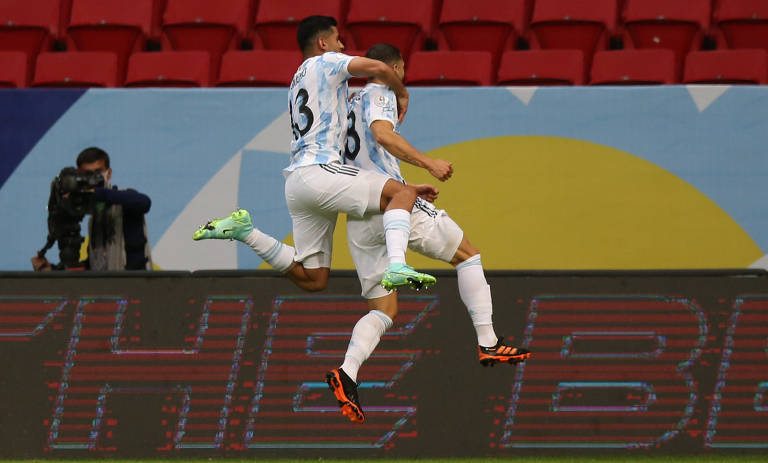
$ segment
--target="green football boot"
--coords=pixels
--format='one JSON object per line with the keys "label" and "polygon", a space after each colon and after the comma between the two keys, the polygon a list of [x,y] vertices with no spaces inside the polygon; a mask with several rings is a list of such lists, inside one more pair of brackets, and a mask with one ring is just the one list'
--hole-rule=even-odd
{"label": "green football boot", "polygon": [[400,263],[390,263],[381,282],[382,287],[389,291],[404,286],[408,286],[412,289],[419,290],[423,288],[428,288],[432,286],[436,283],[436,278],[427,274],[418,272],[406,264]]}
{"label": "green football boot", "polygon": [[205,225],[199,228],[193,235],[193,240],[216,239],[226,239],[243,241],[253,229],[251,218],[249,212],[243,209],[238,209],[229,216],[224,218],[211,220]]}

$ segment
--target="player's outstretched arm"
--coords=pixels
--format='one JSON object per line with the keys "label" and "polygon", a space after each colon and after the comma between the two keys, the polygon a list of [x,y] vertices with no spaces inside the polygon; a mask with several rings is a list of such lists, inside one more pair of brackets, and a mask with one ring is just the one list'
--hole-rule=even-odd
{"label": "player's outstretched arm", "polygon": [[377,143],[384,147],[388,152],[404,162],[426,169],[432,175],[439,180],[444,181],[450,178],[453,172],[451,163],[442,159],[435,159],[425,155],[415,148],[403,137],[394,131],[394,127],[391,122],[384,120],[375,120],[370,127],[371,131]]}
{"label": "player's outstretched arm", "polygon": [[380,80],[394,92],[397,99],[398,111],[399,117],[397,122],[402,122],[408,107],[409,99],[409,94],[403,83],[398,77],[390,66],[380,61],[362,57],[355,57],[348,64],[347,69],[350,74],[360,77],[374,77]]}

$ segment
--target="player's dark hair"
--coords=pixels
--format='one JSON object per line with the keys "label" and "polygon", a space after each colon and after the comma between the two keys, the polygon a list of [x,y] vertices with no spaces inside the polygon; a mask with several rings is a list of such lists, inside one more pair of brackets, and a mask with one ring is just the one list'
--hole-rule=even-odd
{"label": "player's dark hair", "polygon": [[98,161],[104,161],[105,167],[110,169],[110,160],[108,154],[103,150],[99,148],[95,147],[90,147],[80,152],[77,158],[76,162],[78,169],[84,164],[86,164]]}
{"label": "player's dark hair", "polygon": [[299,24],[297,30],[297,40],[299,48],[303,52],[307,52],[312,46],[318,36],[322,33],[331,31],[332,27],[337,26],[337,22],[334,17],[315,15],[304,18]]}
{"label": "player's dark hair", "polygon": [[384,43],[379,43],[369,48],[365,56],[368,58],[384,62],[385,63],[391,65],[403,59],[400,50],[396,47],[390,44]]}

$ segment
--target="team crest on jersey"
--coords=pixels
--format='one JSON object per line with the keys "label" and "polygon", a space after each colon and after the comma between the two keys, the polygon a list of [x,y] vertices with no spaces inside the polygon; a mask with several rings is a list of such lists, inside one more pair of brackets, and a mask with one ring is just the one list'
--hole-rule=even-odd
{"label": "team crest on jersey", "polygon": [[389,103],[388,99],[384,96],[380,95],[375,98],[374,103],[375,105],[383,108],[388,107]]}

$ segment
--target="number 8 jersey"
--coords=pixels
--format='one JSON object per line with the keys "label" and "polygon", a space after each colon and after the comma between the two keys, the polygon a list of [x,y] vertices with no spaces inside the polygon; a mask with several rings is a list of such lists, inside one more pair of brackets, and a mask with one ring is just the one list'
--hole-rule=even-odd
{"label": "number 8 jersey", "polygon": [[370,128],[371,124],[379,119],[390,122],[397,132],[398,122],[398,113],[395,94],[389,87],[379,84],[369,83],[357,93],[349,104],[348,123],[344,162],[362,169],[370,170],[384,174],[399,181],[404,182],[400,167],[400,160],[391,154],[375,140]]}
{"label": "number 8 jersey", "polygon": [[353,57],[341,53],[330,52],[304,60],[294,76],[289,89],[289,109],[291,120],[292,135],[290,164],[284,171],[292,171],[299,167],[315,164],[341,163],[347,129],[347,117],[348,79],[352,77],[346,68]]}

